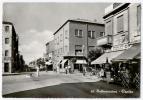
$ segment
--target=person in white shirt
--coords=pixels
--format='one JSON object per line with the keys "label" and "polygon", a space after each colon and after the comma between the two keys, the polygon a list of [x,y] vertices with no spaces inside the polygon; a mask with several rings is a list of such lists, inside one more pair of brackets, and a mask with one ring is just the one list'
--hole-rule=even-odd
{"label": "person in white shirt", "polygon": [[39,77],[39,70],[40,70],[39,66],[37,66],[37,77]]}

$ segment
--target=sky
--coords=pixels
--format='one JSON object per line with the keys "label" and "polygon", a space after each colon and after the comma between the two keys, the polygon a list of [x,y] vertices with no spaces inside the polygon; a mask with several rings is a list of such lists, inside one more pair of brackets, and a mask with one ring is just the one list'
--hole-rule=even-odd
{"label": "sky", "polygon": [[78,18],[91,20],[95,20],[96,18],[97,22],[99,22],[103,23],[103,18],[105,8],[111,4],[109,3],[4,3],[3,6],[3,21],[8,21],[13,23],[16,31],[19,36],[19,50],[27,64],[31,61],[44,56],[42,55],[46,52],[46,48],[45,44],[53,39],[53,33],[68,19],[76,19]]}

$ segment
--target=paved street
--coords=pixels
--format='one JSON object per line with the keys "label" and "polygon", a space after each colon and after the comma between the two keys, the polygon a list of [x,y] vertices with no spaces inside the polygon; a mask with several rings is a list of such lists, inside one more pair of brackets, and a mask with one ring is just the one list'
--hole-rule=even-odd
{"label": "paved street", "polygon": [[105,97],[110,98],[108,97],[113,98],[132,97],[139,97],[139,91],[138,91],[134,89],[130,89],[124,88],[118,85],[113,84],[109,84],[105,82],[101,81],[96,77],[87,76],[85,77],[81,75],[83,74],[71,74],[67,75],[63,73],[64,74],[56,74],[51,72],[47,73],[45,72],[41,72],[41,76],[38,78],[33,77],[33,78],[28,77],[25,75],[6,76],[3,77],[3,97],[30,97],[43,98],[54,97],[54,98],[58,97],[63,98],[63,97],[67,98],[70,97],[82,98],[80,97],[87,98],[101,98]]}
{"label": "paved street", "polygon": [[63,83],[69,83],[86,82],[95,82],[99,80],[97,77],[94,77],[94,80],[93,78],[88,76],[84,77],[81,73],[75,74],[69,74],[67,75],[63,73],[64,74],[58,74],[54,72],[40,72],[40,76],[38,77],[36,77],[36,73],[34,71],[33,73],[33,77],[30,77],[29,74],[16,75],[8,76],[3,76],[3,92],[1,93],[6,94],[7,94],[11,93],[16,92],[27,90],[38,88],[44,87],[47,86],[57,85]]}

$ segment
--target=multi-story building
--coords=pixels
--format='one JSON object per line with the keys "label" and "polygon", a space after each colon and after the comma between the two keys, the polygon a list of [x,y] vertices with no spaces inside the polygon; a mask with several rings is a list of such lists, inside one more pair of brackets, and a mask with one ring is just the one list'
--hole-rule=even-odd
{"label": "multi-story building", "polygon": [[53,66],[54,54],[54,40],[50,41],[46,43],[46,48],[45,61],[45,65],[47,72],[49,70],[53,70]]}
{"label": "multi-story building", "polygon": [[2,34],[3,32],[2,37],[2,67],[3,73],[10,73],[15,72],[18,68],[19,67],[18,64],[19,55],[18,48],[18,35],[17,35],[13,24],[9,22],[3,22],[3,27]]}
{"label": "multi-story building", "polygon": [[[135,68],[138,69],[139,67],[137,68],[137,65],[140,66],[140,57],[141,51],[140,47],[141,37],[141,4],[137,3],[114,3],[111,5],[106,9],[105,10],[105,15],[103,16],[105,24],[105,36],[97,40],[97,45],[100,46],[107,46],[111,45],[112,48],[108,50],[107,51],[107,52],[91,63],[94,64],[105,64],[108,58],[108,62],[123,62],[130,63],[130,64],[134,62],[135,65],[132,64],[132,66],[136,66]],[[103,42],[102,44],[101,41]],[[101,40],[105,40],[103,41]]]}
{"label": "multi-story building", "polygon": [[52,59],[53,59],[54,55],[54,40],[47,42],[46,45],[46,54],[45,55],[47,60]]}
{"label": "multi-story building", "polygon": [[60,68],[64,68],[64,64],[68,59],[69,62],[69,59],[76,58],[76,64],[85,64],[86,62],[85,58],[87,57],[89,51],[93,49],[96,46],[97,42],[96,40],[98,36],[97,34],[103,34],[104,32],[104,24],[99,23],[92,21],[94,22],[87,20],[78,19],[74,20],[67,20],[54,34],[54,47],[55,45],[54,54],[54,65],[56,69],[60,64],[60,62],[63,66],[60,66]]}

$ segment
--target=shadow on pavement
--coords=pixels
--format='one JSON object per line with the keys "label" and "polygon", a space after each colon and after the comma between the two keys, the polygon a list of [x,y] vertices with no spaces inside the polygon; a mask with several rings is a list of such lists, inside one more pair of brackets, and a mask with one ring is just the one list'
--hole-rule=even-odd
{"label": "shadow on pavement", "polygon": [[64,83],[59,85],[51,86],[35,89],[24,91],[13,93],[5,95],[2,96],[5,98],[139,98],[140,96],[140,91],[135,89],[133,89],[123,88],[122,86],[114,84],[109,84],[105,82],[101,81],[97,82],[92,82],[74,83]]}

